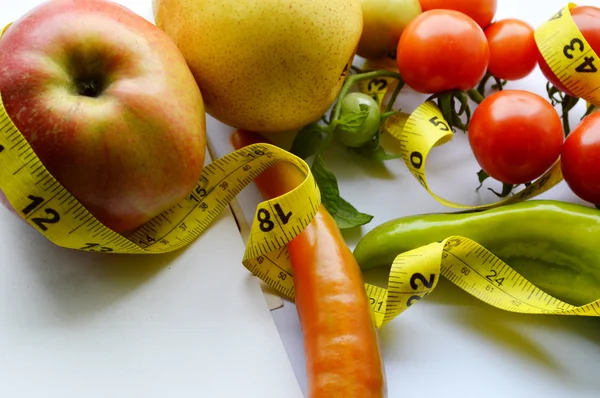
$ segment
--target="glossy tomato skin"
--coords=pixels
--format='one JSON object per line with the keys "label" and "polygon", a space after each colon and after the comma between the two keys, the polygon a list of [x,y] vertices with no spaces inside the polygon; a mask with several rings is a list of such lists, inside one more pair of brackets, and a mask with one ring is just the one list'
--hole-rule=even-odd
{"label": "glossy tomato skin", "polygon": [[535,68],[537,64],[538,51],[534,36],[534,30],[532,26],[521,20],[512,18],[508,18],[494,22],[486,28],[484,32],[488,41],[490,56],[488,71],[493,75],[499,78],[511,81],[521,79],[529,75]]}
{"label": "glossy tomato skin", "polygon": [[[575,23],[590,46],[596,54],[600,54],[600,8],[592,6],[579,6],[571,9],[571,14]],[[569,95],[574,97],[574,94],[564,86],[556,76],[538,50],[538,62],[540,69],[547,80],[560,90]],[[600,69],[600,60],[596,59],[596,67]]]}
{"label": "glossy tomato skin", "polygon": [[449,9],[461,12],[472,18],[481,28],[485,29],[492,21],[496,13],[497,7],[497,0],[420,0],[422,11],[428,11],[434,9]]}
{"label": "glossy tomato skin", "polygon": [[439,10],[435,9],[421,14],[412,20],[407,26],[401,36],[397,48],[397,60],[399,71],[406,84],[417,92],[429,94],[442,92],[456,89],[461,90],[468,90],[476,86],[486,73],[489,61],[489,47],[483,30],[470,18],[464,14],[453,10]]}
{"label": "glossy tomato skin", "polygon": [[560,116],[548,101],[535,93],[519,90],[504,90],[490,95],[475,109],[468,130],[468,137],[471,148],[478,163],[487,174],[499,181],[511,184],[520,184],[532,181],[541,176],[559,158],[564,138]]}
{"label": "glossy tomato skin", "polygon": [[585,118],[567,137],[563,146],[561,157],[561,166],[564,179],[567,184],[573,193],[583,200],[595,204],[600,205],[600,113],[595,112]]}

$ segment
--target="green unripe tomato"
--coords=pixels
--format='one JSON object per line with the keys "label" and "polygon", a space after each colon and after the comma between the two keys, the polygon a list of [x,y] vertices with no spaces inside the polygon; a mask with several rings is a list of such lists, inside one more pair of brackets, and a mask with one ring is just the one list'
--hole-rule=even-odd
{"label": "green unripe tomato", "polygon": [[371,141],[379,129],[380,125],[380,108],[377,102],[371,97],[365,94],[357,92],[347,94],[342,100],[341,105],[340,120],[345,121],[357,118],[352,116],[366,111],[368,114],[361,124],[351,123],[344,123],[336,129],[336,139],[344,145],[350,147],[360,147]]}

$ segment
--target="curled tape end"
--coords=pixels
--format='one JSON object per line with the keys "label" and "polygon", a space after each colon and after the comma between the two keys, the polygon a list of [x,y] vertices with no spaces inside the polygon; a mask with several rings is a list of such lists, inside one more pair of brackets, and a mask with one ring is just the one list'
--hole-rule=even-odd
{"label": "curled tape end", "polygon": [[452,139],[454,135],[452,134],[447,134],[449,135],[442,136],[438,141],[434,143],[434,147],[440,146],[449,142],[453,140]]}
{"label": "curled tape end", "polygon": [[5,33],[12,24],[12,22],[8,24],[0,31],[0,37]]}

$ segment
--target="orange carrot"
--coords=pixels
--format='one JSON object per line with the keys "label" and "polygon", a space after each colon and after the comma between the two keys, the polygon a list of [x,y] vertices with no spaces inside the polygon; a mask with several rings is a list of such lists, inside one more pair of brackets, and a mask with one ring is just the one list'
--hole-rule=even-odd
{"label": "orange carrot", "polygon": [[[385,378],[379,348],[377,332],[374,326],[371,309],[360,270],[335,221],[322,205],[315,217],[305,230],[288,243],[295,289],[295,301],[303,333],[309,398],[380,398],[386,396]],[[295,166],[288,163],[279,163],[269,168],[254,180],[263,196],[269,199],[289,192],[303,181],[305,175]],[[264,137],[252,132],[237,130],[232,134],[231,141],[236,149],[255,143],[270,143]]]}

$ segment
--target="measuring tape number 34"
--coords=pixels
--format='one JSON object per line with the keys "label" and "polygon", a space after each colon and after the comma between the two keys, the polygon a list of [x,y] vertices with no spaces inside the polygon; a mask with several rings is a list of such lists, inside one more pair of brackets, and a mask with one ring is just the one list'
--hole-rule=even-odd
{"label": "measuring tape number 34", "polygon": [[[493,306],[509,311],[521,313],[600,316],[600,300],[580,307],[576,307],[550,296],[536,287],[482,246],[464,237],[454,236],[397,256],[391,268],[387,289],[367,285],[379,326],[385,324],[430,293],[442,275],[477,298]],[[409,115],[398,113],[387,118],[383,126],[383,132],[397,138],[404,162],[415,179],[439,202],[449,207],[470,210],[483,210],[530,199],[550,189],[563,180],[559,159],[544,175],[516,194],[494,203],[472,206],[454,203],[434,194],[428,185],[425,173],[425,166],[430,151],[435,147],[450,141],[454,135],[440,110],[433,102],[425,102]],[[577,4],[569,3],[535,30],[535,39],[539,49],[551,69],[564,86],[576,96],[583,99],[589,104],[600,106],[600,59],[583,36],[572,18],[570,11]],[[381,104],[393,79],[377,79],[360,84],[361,91],[373,96]],[[384,69],[397,71],[387,59],[369,64],[369,68],[380,67]]]}
{"label": "measuring tape number 34", "polygon": [[[71,195],[47,171],[25,139],[13,124],[2,105],[0,92],[0,188],[24,219],[57,245],[80,250],[116,253],[162,253],[175,250],[189,244],[203,232],[238,193],[264,170],[277,162],[291,162],[306,174],[305,180],[295,189],[280,197],[260,203],[257,207],[242,263],[253,274],[289,298],[294,299],[293,279],[286,245],[310,223],[320,206],[320,193],[308,166],[303,160],[273,145],[255,144],[231,153],[206,166],[197,185],[184,200],[156,217],[127,237],[115,233],[100,223]],[[600,306],[596,303],[575,307],[557,300],[542,292],[481,246],[463,237],[450,237],[445,240],[398,255],[392,267],[387,288],[364,284],[374,311],[377,326],[381,327],[429,293],[442,275],[488,304],[514,312],[556,314],[598,315]],[[435,104],[426,101],[409,116],[390,116],[382,129],[400,141],[404,161],[415,178],[437,200],[450,207],[470,209],[484,209],[529,199],[551,188],[562,180],[559,163],[554,164],[544,175],[516,195],[492,204],[474,207],[452,203],[434,194],[428,186],[424,171],[428,155],[432,148],[450,141],[453,133]],[[570,3],[535,31],[536,42],[552,70],[568,89],[591,104],[600,105],[600,85],[599,60],[573,21],[569,10],[576,5]],[[381,101],[388,86],[379,82],[365,85],[367,90]],[[496,275],[491,285],[487,275]]]}

